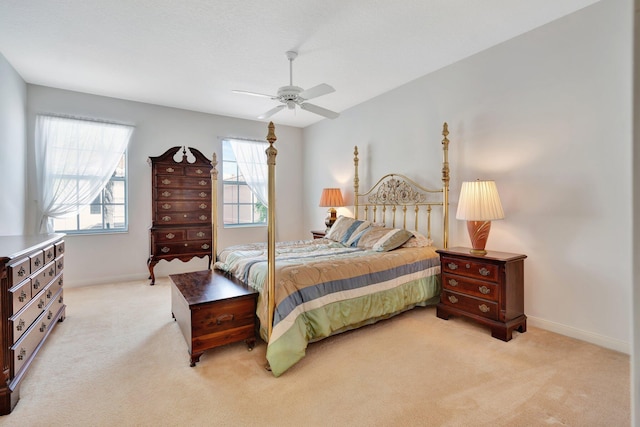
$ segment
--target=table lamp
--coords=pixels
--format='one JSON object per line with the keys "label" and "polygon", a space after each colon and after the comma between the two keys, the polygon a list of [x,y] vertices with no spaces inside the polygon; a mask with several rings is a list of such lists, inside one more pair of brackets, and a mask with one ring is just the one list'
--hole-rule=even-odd
{"label": "table lamp", "polygon": [[471,253],[477,255],[486,255],[485,246],[488,238],[492,220],[504,219],[504,214],[495,182],[493,181],[477,181],[463,182],[460,195],[456,217],[458,219],[467,221],[467,227],[472,245]]}
{"label": "table lamp", "polygon": [[344,206],[344,201],[341,192],[339,188],[323,188],[319,204],[320,207],[329,207],[328,211],[329,213],[325,221],[328,230],[335,222],[337,218],[336,215],[336,207],[340,207]]}

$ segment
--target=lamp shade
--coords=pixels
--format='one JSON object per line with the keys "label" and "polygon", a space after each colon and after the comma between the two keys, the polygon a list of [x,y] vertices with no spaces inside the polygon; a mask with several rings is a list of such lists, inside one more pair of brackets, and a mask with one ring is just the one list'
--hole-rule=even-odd
{"label": "lamp shade", "polygon": [[341,192],[339,188],[324,188],[322,192],[319,204],[319,207],[340,207],[344,206],[344,201]]}
{"label": "lamp shade", "polygon": [[462,182],[461,190],[456,217],[457,219],[471,221],[490,221],[504,218],[504,214],[495,182],[493,181],[477,181]]}

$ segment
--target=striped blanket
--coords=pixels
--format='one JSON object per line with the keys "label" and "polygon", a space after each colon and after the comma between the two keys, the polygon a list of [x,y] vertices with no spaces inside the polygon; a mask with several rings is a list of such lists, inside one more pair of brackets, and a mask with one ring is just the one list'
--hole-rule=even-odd
{"label": "striped blanket", "polygon": [[[323,239],[308,241],[284,242],[276,244],[276,279],[274,320],[272,334],[267,347],[267,359],[274,375],[279,376],[304,357],[308,343],[389,317],[419,305],[423,306],[436,303],[440,293],[439,274],[440,270],[439,259],[434,247],[402,248],[387,252],[378,252],[356,248],[346,247],[339,243]],[[229,247],[220,253],[215,268],[228,272],[260,292],[257,313],[260,323],[260,334],[267,341],[266,327],[268,316],[267,297],[267,253],[265,244],[248,244]]]}

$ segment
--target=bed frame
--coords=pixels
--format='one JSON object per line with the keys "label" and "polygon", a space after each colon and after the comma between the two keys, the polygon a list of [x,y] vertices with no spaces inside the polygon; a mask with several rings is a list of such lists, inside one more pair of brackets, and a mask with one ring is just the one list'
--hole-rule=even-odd
{"label": "bed frame", "polygon": [[[358,147],[354,148],[354,165],[355,169],[354,182],[354,215],[356,220],[362,212],[365,220],[390,224],[393,228],[400,227],[419,231],[419,218],[425,216],[427,222],[426,229],[427,237],[431,238],[431,223],[432,207],[442,206],[442,247],[446,248],[448,244],[449,212],[449,180],[450,182],[448,155],[448,126],[445,121],[442,132],[443,138],[442,142],[443,158],[441,181],[441,188],[431,189],[423,187],[404,175],[394,173],[385,175],[367,191],[359,193],[358,156]],[[268,239],[267,243],[268,281],[268,315],[267,336],[271,338],[275,305],[275,248],[276,244],[275,221],[276,214],[275,173],[277,150],[274,145],[277,139],[273,122],[269,122],[267,138],[270,147],[266,148],[268,171]],[[212,248],[214,257],[217,257],[217,229],[218,183],[217,158],[214,152],[211,164],[212,196]],[[397,218],[399,209],[401,218]]]}

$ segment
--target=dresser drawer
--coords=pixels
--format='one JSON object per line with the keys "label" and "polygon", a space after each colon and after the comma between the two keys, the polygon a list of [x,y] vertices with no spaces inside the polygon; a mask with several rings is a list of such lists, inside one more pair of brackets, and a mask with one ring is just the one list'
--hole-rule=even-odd
{"label": "dresser drawer", "polygon": [[32,296],[34,296],[48,285],[52,281],[55,276],[56,272],[55,261],[48,264],[34,276],[32,276]]}
{"label": "dresser drawer", "polygon": [[154,170],[155,173],[159,175],[184,175],[184,167],[179,165],[173,164],[156,164]]}
{"label": "dresser drawer", "polygon": [[211,199],[211,193],[209,189],[163,189],[159,189],[155,188],[154,191],[154,198],[159,201],[172,200],[201,200],[209,202]]}
{"label": "dresser drawer", "polygon": [[169,225],[178,224],[178,225],[185,224],[205,224],[210,222],[210,211],[204,211],[202,212],[157,212],[155,216],[155,224]]}
{"label": "dresser drawer", "polygon": [[12,342],[17,341],[27,330],[34,321],[43,311],[46,305],[46,298],[43,292],[38,297],[31,300],[20,311],[9,318],[10,327],[13,332],[13,337]]}
{"label": "dresser drawer", "polygon": [[206,240],[210,241],[212,237],[211,229],[209,228],[202,228],[198,229],[187,229],[187,240]]}
{"label": "dresser drawer", "polygon": [[468,313],[477,315],[498,321],[498,303],[465,295],[444,290],[442,293],[441,302],[447,305],[463,310]]}
{"label": "dresser drawer", "polygon": [[210,201],[206,200],[198,201],[172,201],[168,201],[156,202],[155,211],[161,213],[169,213],[191,211],[194,213],[200,212],[198,211],[210,212]]}
{"label": "dresser drawer", "polygon": [[185,166],[184,171],[186,176],[203,177],[211,179],[210,178],[210,173],[211,167],[206,168],[201,166]]}
{"label": "dresser drawer", "polygon": [[169,229],[157,230],[152,232],[154,241],[157,242],[173,242],[186,240],[187,233],[185,229],[173,229]]}
{"label": "dresser drawer", "polygon": [[9,290],[10,298],[12,301],[12,305],[13,311],[11,315],[15,314],[27,304],[31,298],[31,280],[29,279],[10,289]]}
{"label": "dresser drawer", "polygon": [[45,248],[44,249],[44,260],[45,264],[52,262],[55,258],[55,249],[54,245],[52,245]]}
{"label": "dresser drawer", "polygon": [[497,284],[491,282],[476,280],[462,276],[444,273],[442,276],[442,285],[444,289],[452,290],[456,292],[474,296],[494,301],[498,301],[499,290]]}
{"label": "dresser drawer", "polygon": [[194,241],[192,242],[166,243],[157,243],[154,252],[155,256],[172,255],[193,254],[202,255],[210,254],[212,250],[210,241]]}
{"label": "dresser drawer", "polygon": [[50,321],[58,319],[58,315],[60,311],[64,306],[63,290],[59,289],[57,294],[53,296],[51,304],[46,308],[46,319]]}
{"label": "dresser drawer", "polygon": [[44,252],[40,251],[31,255],[30,256],[30,271],[35,272],[41,268],[45,265],[44,258]]}
{"label": "dresser drawer", "polygon": [[59,257],[64,254],[65,249],[65,245],[64,241],[62,241],[55,244],[55,256],[58,257]]}
{"label": "dresser drawer", "polygon": [[451,273],[476,278],[483,280],[494,281],[494,282],[498,280],[498,265],[459,258],[452,258],[444,256],[443,255],[441,267],[443,273]]}
{"label": "dresser drawer", "polygon": [[23,366],[33,355],[35,350],[44,337],[46,333],[49,323],[46,319],[44,313],[43,313],[32,326],[11,348],[11,353],[14,360],[14,376],[18,374]]}
{"label": "dresser drawer", "polygon": [[170,176],[164,175],[157,175],[155,184],[159,191],[163,189],[180,188],[203,189],[209,190],[211,185],[211,181],[209,176],[199,178],[197,177]]}
{"label": "dresser drawer", "polygon": [[63,282],[62,277],[62,272],[60,275],[55,278],[45,289],[43,295],[44,293],[45,301],[46,305],[49,305],[54,298],[57,293],[62,289]]}
{"label": "dresser drawer", "polygon": [[30,265],[30,258],[26,258],[20,259],[15,262],[8,265],[8,277],[12,280],[10,284],[17,284],[27,279],[31,272]]}
{"label": "dresser drawer", "polygon": [[63,271],[64,267],[64,256],[60,255],[55,261],[55,271],[56,275]]}

